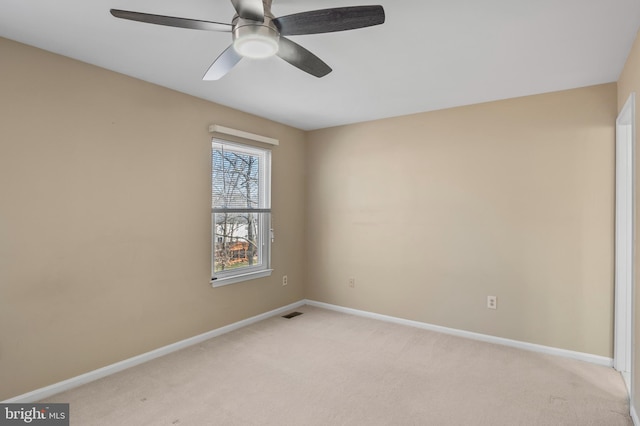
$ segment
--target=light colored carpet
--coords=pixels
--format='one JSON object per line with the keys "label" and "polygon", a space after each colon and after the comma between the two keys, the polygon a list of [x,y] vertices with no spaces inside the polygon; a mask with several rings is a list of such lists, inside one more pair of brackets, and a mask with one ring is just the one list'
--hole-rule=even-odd
{"label": "light colored carpet", "polygon": [[625,387],[621,376],[612,369],[577,361],[519,350],[379,321],[304,306],[298,309],[303,315],[288,320],[277,316],[50,398],[46,402],[70,402],[71,425],[367,425],[596,425],[601,426],[632,425]]}

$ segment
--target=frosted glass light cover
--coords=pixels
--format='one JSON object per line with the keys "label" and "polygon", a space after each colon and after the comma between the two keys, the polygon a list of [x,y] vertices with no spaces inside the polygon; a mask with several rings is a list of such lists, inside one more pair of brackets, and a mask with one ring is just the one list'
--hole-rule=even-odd
{"label": "frosted glass light cover", "polygon": [[275,55],[278,51],[278,42],[272,38],[264,36],[260,34],[247,34],[234,40],[234,48],[241,56],[252,58],[266,58]]}

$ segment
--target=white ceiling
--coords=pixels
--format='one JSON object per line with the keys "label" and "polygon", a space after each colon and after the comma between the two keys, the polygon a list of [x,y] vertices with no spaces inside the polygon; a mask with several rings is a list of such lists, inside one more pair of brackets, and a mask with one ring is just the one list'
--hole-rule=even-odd
{"label": "white ceiling", "polygon": [[271,11],[277,16],[333,7],[380,4],[385,8],[386,21],[383,25],[345,32],[290,37],[333,67],[333,73],[319,79],[302,72],[276,57],[263,60],[244,60],[220,81],[202,81],[201,77],[213,61],[231,42],[231,34],[165,27],[117,19],[108,14],[110,8],[223,22],[230,22],[234,12],[229,0],[0,0],[0,36],[28,44],[305,130],[321,128],[356,122],[617,81],[640,24],[640,0],[275,0]]}

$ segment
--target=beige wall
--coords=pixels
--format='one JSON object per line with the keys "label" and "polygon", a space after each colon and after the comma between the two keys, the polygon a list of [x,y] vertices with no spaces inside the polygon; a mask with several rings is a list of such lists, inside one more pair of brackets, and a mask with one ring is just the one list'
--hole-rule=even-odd
{"label": "beige wall", "polygon": [[[620,112],[631,93],[640,94],[640,37],[636,37],[635,43],[634,43],[618,82],[618,112]],[[640,291],[635,290],[634,311],[635,309],[634,318],[635,322],[634,327],[635,334],[633,337],[635,345],[633,358],[634,364],[632,367],[633,377],[632,377],[634,393],[632,403],[635,408],[636,412],[640,412],[640,375],[636,372],[640,371],[640,335],[640,317],[637,313],[640,302]],[[638,265],[640,265],[640,251],[636,245],[635,250],[635,282],[638,283]],[[636,97],[636,115],[635,120],[637,133],[637,127],[640,123],[640,105],[637,104],[638,100]],[[636,200],[640,200],[640,184],[637,180],[639,175],[636,171]],[[636,144],[636,170],[640,162],[639,152]],[[638,216],[639,209],[636,209],[636,216],[635,223],[640,224]]]}
{"label": "beige wall", "polygon": [[[307,162],[308,297],[320,301],[480,333],[608,357],[612,357],[613,319],[614,142],[616,110],[616,84],[599,86],[413,115],[309,132]],[[486,295],[498,296],[498,310],[486,309]],[[355,277],[355,288],[348,287],[348,277]]]}
{"label": "beige wall", "polygon": [[[639,84],[640,53],[636,44],[618,89],[612,84],[320,130],[308,133],[0,38],[0,118],[0,401],[305,298],[492,335],[611,357],[613,334],[613,265],[614,131],[616,100]],[[279,138],[282,145],[273,148],[273,220],[277,238],[273,248],[273,277],[215,289],[209,287],[210,224],[209,145],[211,122]],[[485,309],[486,295],[498,295],[498,311]],[[280,285],[283,274],[290,276],[287,288]],[[348,277],[356,278],[355,288],[348,288]]]}
{"label": "beige wall", "polygon": [[[305,269],[304,244],[304,183],[305,133],[297,130],[134,79],[0,38],[0,401],[287,304],[303,298]],[[279,138],[282,144],[273,148],[273,219],[277,237],[272,255],[275,271],[272,277],[215,289],[210,287],[210,136],[207,125],[216,123]],[[290,285],[282,288],[280,279],[287,273]]]}

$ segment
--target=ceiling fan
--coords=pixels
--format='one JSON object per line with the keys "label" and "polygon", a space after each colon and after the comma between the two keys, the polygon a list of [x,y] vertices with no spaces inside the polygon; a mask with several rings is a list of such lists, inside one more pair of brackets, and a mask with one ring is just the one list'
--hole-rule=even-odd
{"label": "ceiling fan", "polygon": [[177,17],[158,15],[115,9],[110,10],[111,14],[118,18],[173,27],[224,32],[231,32],[233,43],[219,55],[204,75],[203,80],[218,80],[228,73],[243,57],[256,58],[263,58],[276,55],[292,65],[316,77],[322,77],[333,71],[328,65],[312,53],[284,36],[326,33],[362,28],[382,24],[386,20],[383,6],[364,6],[342,7],[304,12],[275,18],[271,11],[272,0],[230,0],[236,12],[231,24]]}

